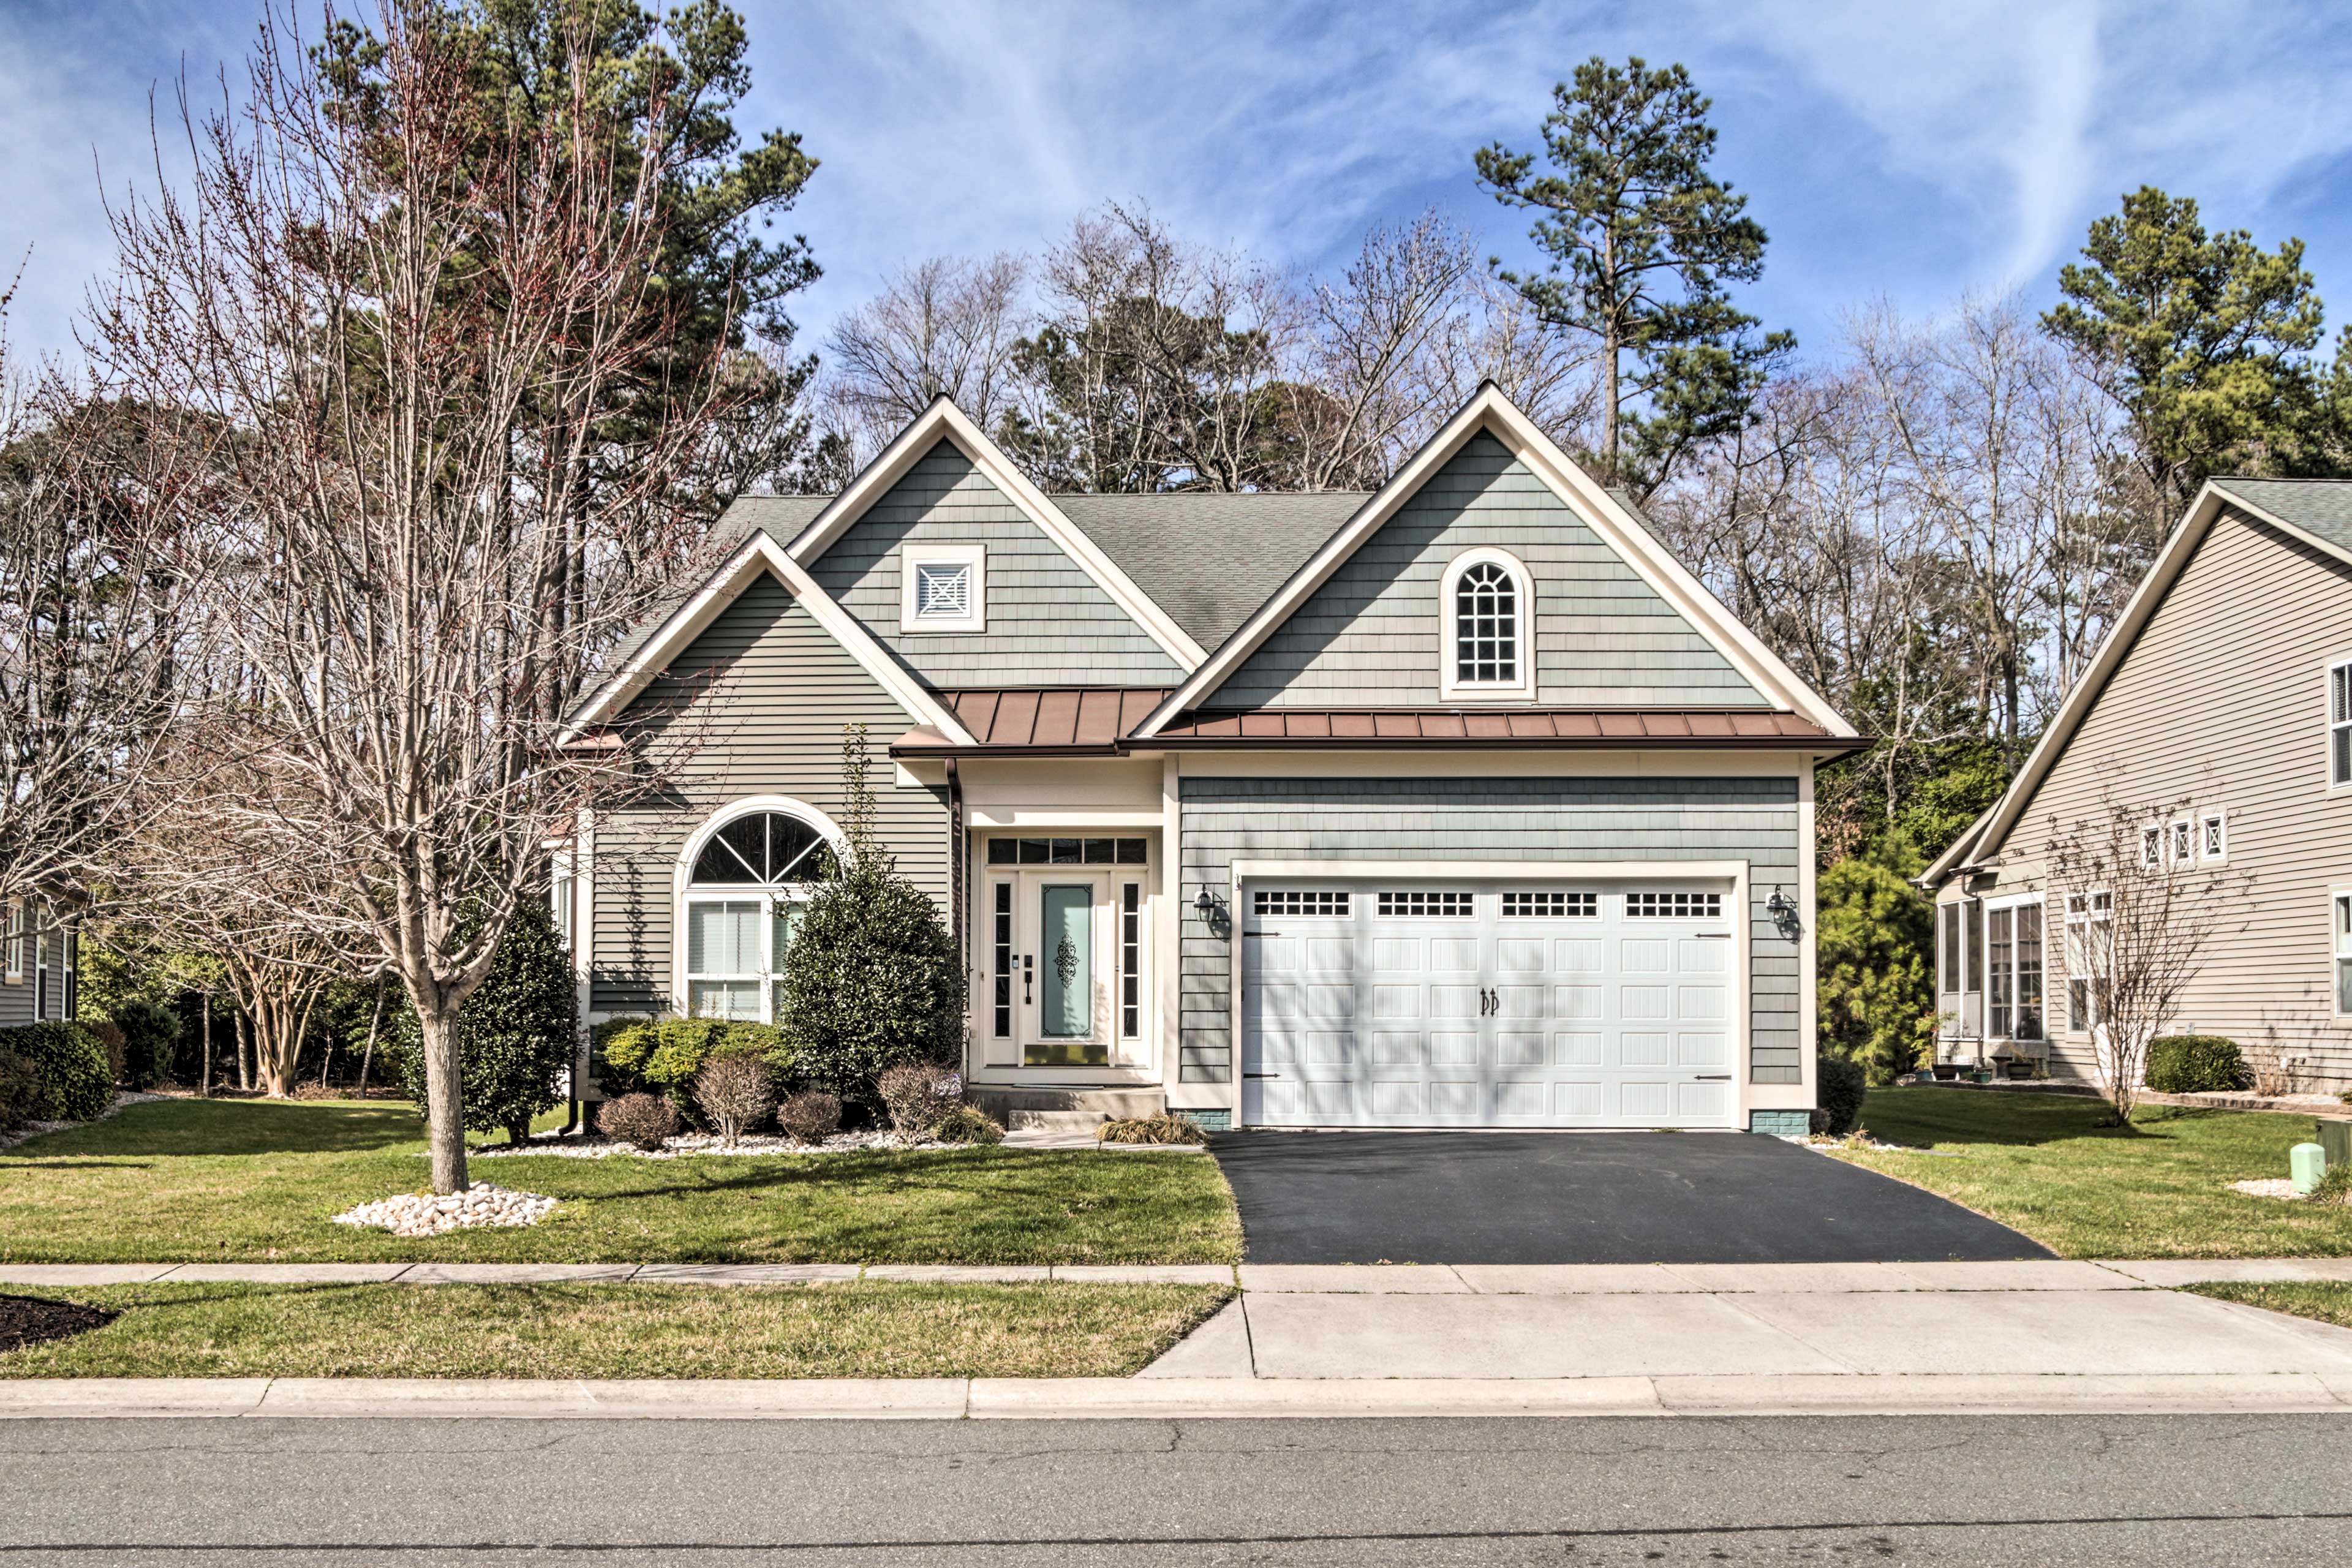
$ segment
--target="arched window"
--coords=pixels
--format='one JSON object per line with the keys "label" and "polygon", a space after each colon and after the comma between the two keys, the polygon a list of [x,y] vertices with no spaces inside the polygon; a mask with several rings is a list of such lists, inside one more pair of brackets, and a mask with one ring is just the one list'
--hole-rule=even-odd
{"label": "arched window", "polygon": [[688,840],[680,900],[686,1005],[689,1015],[772,1023],[788,946],[806,899],[831,868],[835,837],[830,824],[807,808],[778,809],[763,801],[740,804]]}
{"label": "arched window", "polygon": [[1477,550],[1457,558],[1448,568],[1443,586],[1444,625],[1447,632],[1443,688],[1444,697],[1526,697],[1531,689],[1528,634],[1532,607],[1527,572],[1516,559],[1498,550]]}

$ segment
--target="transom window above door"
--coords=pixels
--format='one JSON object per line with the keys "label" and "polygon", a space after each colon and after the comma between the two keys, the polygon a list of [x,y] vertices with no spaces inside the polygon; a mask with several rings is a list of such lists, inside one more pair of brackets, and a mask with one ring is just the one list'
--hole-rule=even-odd
{"label": "transom window above door", "polygon": [[1443,695],[1447,698],[1526,698],[1530,692],[1528,624],[1532,614],[1530,584],[1526,569],[1517,559],[1499,550],[1480,549],[1454,559],[1441,584],[1445,631]]}
{"label": "transom window above door", "polygon": [[1013,837],[990,839],[987,858],[990,866],[1147,865],[1149,840],[1143,837]]}

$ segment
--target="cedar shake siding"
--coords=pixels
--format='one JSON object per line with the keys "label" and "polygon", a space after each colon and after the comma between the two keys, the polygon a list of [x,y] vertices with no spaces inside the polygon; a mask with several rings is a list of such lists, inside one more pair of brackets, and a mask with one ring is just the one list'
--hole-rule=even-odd
{"label": "cedar shake siding", "polygon": [[[941,440],[808,567],[814,578],[870,633],[935,688],[1045,685],[1171,686],[1186,673],[1100,585],[950,442]],[[901,631],[903,550],[908,545],[979,545],[986,551],[983,578],[984,631],[908,633]]]}
{"label": "cedar shake siding", "polygon": [[712,811],[750,795],[778,795],[806,802],[841,825],[844,806],[840,758],[846,726],[866,724],[877,829],[897,867],[948,908],[947,813],[942,792],[897,784],[887,748],[914,721],[772,576],[762,573],[624,713],[621,727],[652,736],[652,755],[659,757],[663,735],[679,735],[689,753],[666,769],[669,781],[643,802],[599,818],[593,841],[593,942],[590,1008],[604,1014],[659,1012],[669,1008],[675,864],[688,837]]}
{"label": "cedar shake siding", "polygon": [[1802,984],[1798,942],[1778,930],[1764,905],[1773,889],[1798,889],[1801,834],[1795,777],[1594,778],[1228,778],[1187,776],[1181,792],[1181,1081],[1230,1082],[1233,1051],[1230,940],[1214,934],[1192,909],[1204,887],[1224,895],[1234,859],[1329,860],[1333,875],[1345,875],[1347,860],[1521,861],[1574,877],[1578,861],[1747,861],[1750,869],[1750,1083],[1802,1082]]}
{"label": "cedar shake siding", "polygon": [[1481,431],[1428,480],[1201,706],[1218,710],[1293,706],[1311,709],[1452,707],[1440,689],[1444,626],[1440,605],[1441,579],[1453,558],[1480,545],[1508,551],[1528,568],[1536,603],[1532,642],[1535,689],[1526,705],[1559,708],[1622,707],[1711,710],[1771,706],[1710,643],[1493,435]]}
{"label": "cedar shake siding", "polygon": [[[1939,901],[2042,889],[2042,867],[2053,823],[2103,822],[2109,804],[2179,808],[2194,821],[2209,811],[2226,812],[2230,913],[2210,940],[2172,1028],[2228,1036],[2245,1046],[2307,1058],[2303,1075],[2333,1087],[2352,1079],[2352,1023],[2333,1014],[2330,892],[2352,889],[2352,791],[2328,787],[2326,668],[2352,656],[2352,566],[2245,513],[2226,509],[2203,537],[1995,852],[1991,870],[1945,883]],[[2067,1016],[2061,889],[2049,888],[2043,912],[2052,1072],[2078,1079],[2095,1076],[2092,1038]]]}

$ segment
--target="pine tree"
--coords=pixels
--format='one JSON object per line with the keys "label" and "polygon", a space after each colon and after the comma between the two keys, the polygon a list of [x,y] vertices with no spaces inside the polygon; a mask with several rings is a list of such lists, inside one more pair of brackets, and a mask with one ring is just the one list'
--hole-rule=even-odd
{"label": "pine tree", "polygon": [[1502,272],[1551,326],[1588,335],[1597,346],[1602,384],[1596,464],[1609,482],[1627,485],[1646,500],[1691,447],[1743,426],[1769,370],[1796,347],[1790,333],[1753,334],[1759,321],[1731,305],[1724,285],[1760,278],[1768,235],[1746,212],[1747,198],[1708,172],[1717,133],[1706,119],[1711,104],[1679,64],[1654,71],[1635,57],[1621,70],[1596,56],[1554,89],[1555,109],[1543,121],[1544,155],[1558,174],[1536,174],[1537,153],[1512,153],[1497,142],[1474,154],[1479,182],[1504,205],[1538,213],[1529,236],[1550,260],[1542,273]]}

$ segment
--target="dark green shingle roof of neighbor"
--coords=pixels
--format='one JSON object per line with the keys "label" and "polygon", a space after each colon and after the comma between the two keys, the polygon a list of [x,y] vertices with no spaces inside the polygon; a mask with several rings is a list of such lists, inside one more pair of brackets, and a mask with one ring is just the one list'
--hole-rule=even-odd
{"label": "dark green shingle roof of neighbor", "polygon": [[2352,480],[2228,478],[2212,480],[2218,490],[2344,549],[2352,550]]}

